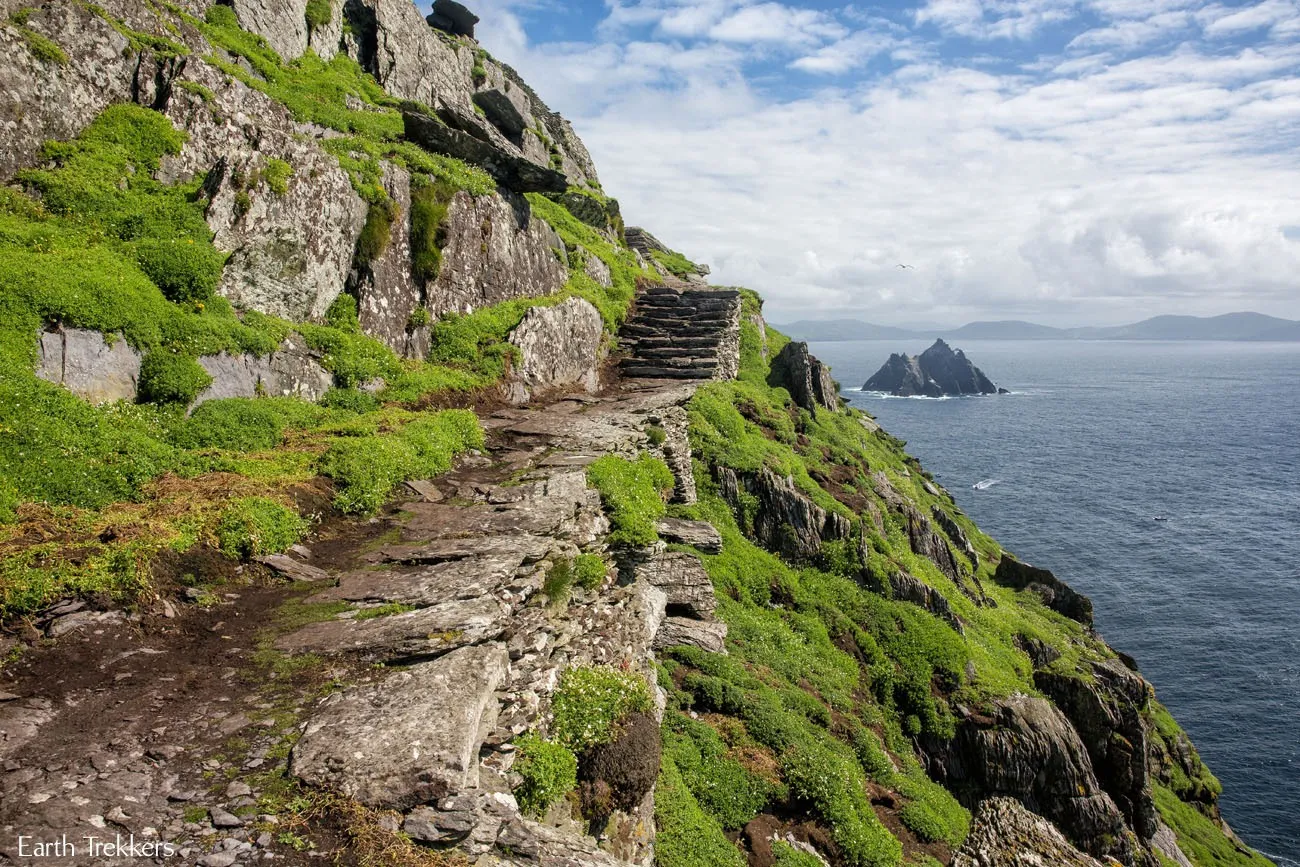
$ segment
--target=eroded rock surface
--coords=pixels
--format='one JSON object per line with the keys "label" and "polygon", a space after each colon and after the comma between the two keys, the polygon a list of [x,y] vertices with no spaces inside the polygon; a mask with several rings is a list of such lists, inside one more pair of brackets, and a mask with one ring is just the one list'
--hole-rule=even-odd
{"label": "eroded rock surface", "polygon": [[893,354],[885,363],[863,386],[863,390],[886,392],[898,396],[922,396],[931,397],[994,394],[1000,391],[960,350],[954,350],[939,338],[934,344],[919,356],[908,356],[904,354]]}
{"label": "eroded rock surface", "polygon": [[536,393],[564,386],[573,386],[588,392],[595,392],[599,386],[599,367],[604,339],[603,323],[599,313],[593,305],[581,298],[571,298],[553,306],[532,308],[509,337],[509,342],[520,350],[520,361],[505,389],[513,403],[524,403]]}
{"label": "eroded rock surface", "polygon": [[39,354],[36,376],[49,382],[61,385],[85,400],[97,404],[119,400],[134,401],[137,389],[142,356],[119,334],[107,339],[100,332],[74,328],[62,327],[42,332],[39,341]]}
{"label": "eroded rock surface", "polygon": [[1075,591],[1049,571],[1023,563],[1004,553],[993,576],[997,583],[1017,590],[1028,589],[1039,595],[1047,606],[1087,626],[1091,626],[1093,621],[1092,603],[1088,597]]}
{"label": "eroded rock surface", "polygon": [[785,345],[773,360],[772,365],[771,383],[786,388],[799,406],[815,414],[818,409],[825,409],[833,412],[839,408],[838,388],[831,375],[830,369],[810,353],[805,342],[792,341]]}
{"label": "eroded rock surface", "polygon": [[278,351],[265,356],[223,353],[213,356],[200,356],[199,363],[214,380],[196,399],[195,405],[214,399],[239,397],[274,396],[292,396],[311,401],[319,400],[333,384],[333,375],[321,365],[315,354],[308,349],[299,337],[295,335],[287,339]]}
{"label": "eroded rock surface", "polygon": [[1050,822],[1028,810],[1015,798],[997,797],[982,801],[975,812],[971,833],[953,860],[952,867],[1104,867],[1103,863],[1073,847]]}

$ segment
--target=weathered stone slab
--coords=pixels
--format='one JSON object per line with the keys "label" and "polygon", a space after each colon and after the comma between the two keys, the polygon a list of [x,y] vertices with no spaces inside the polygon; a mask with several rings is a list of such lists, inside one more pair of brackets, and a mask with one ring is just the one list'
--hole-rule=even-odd
{"label": "weathered stone slab", "polygon": [[308,783],[334,787],[369,807],[403,809],[473,788],[478,782],[478,752],[486,732],[494,725],[498,709],[495,691],[505,678],[509,663],[505,649],[497,644],[462,648],[436,660],[389,675],[377,683],[358,687],[328,698],[310,718],[290,758],[290,773]]}
{"label": "weathered stone slab", "polygon": [[130,347],[120,334],[108,340],[100,332],[74,328],[59,328],[42,332],[39,341],[39,358],[36,375],[49,382],[62,385],[79,397],[96,404],[120,400],[135,400],[141,363],[141,355]]}
{"label": "weathered stone slab", "polygon": [[390,545],[379,548],[370,559],[379,562],[414,563],[434,563],[470,557],[512,555],[517,551],[525,565],[545,558],[559,543],[553,539],[521,532],[517,535],[504,535],[475,538],[445,538],[418,545]]}
{"label": "weathered stone slab", "polygon": [[433,605],[452,600],[472,599],[494,594],[511,582],[523,562],[520,556],[487,556],[446,561],[410,571],[358,571],[345,574],[339,578],[339,585],[316,595],[313,601],[394,602],[417,605]]}
{"label": "weathered stone slab", "polygon": [[726,624],[716,621],[704,621],[681,617],[666,617],[656,633],[653,648],[658,649],[684,645],[694,646],[706,651],[716,653],[725,653]]}
{"label": "weathered stone slab", "polygon": [[257,558],[257,561],[294,581],[310,582],[324,580],[330,577],[329,573],[322,569],[283,554],[276,554]]}
{"label": "weathered stone slab", "polygon": [[460,159],[483,168],[501,185],[515,192],[538,192],[561,193],[568,187],[568,180],[563,173],[539,165],[462,131],[451,127],[437,119],[417,112],[403,111],[405,137],[433,152]]}
{"label": "weathered stone slab", "polygon": [[508,607],[494,598],[481,597],[470,600],[453,600],[409,612],[366,619],[341,619],[310,624],[276,641],[276,648],[289,653],[316,653],[325,655],[356,654],[366,659],[391,660],[433,655],[499,637],[507,625],[509,613]]}
{"label": "weathered stone slab", "polygon": [[723,545],[721,535],[713,525],[705,521],[698,521],[670,518],[663,518],[657,524],[657,532],[666,541],[689,545],[707,554],[719,554]]}
{"label": "weathered stone slab", "polygon": [[1029,811],[1015,798],[1000,797],[983,800],[976,811],[970,835],[952,862],[953,867],[1065,867],[1102,867],[1101,862],[1073,847],[1049,821]]}
{"label": "weathered stone slab", "polygon": [[226,353],[199,357],[199,363],[213,379],[213,383],[196,398],[195,406],[209,400],[238,397],[275,396],[291,396],[313,401],[319,400],[333,384],[333,375],[322,366],[299,339],[290,336],[278,351],[262,357],[249,354],[230,355]]}

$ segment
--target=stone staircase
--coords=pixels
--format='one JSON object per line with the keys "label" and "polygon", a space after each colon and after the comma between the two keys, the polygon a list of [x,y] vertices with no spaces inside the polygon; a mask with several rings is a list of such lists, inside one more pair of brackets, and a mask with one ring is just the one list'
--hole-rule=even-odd
{"label": "stone staircase", "polygon": [[626,355],[620,361],[620,371],[625,377],[709,380],[736,378],[739,366],[739,330],[741,301],[738,290],[712,287],[672,280],[662,285],[646,285],[638,296],[633,313],[620,331],[619,342]]}

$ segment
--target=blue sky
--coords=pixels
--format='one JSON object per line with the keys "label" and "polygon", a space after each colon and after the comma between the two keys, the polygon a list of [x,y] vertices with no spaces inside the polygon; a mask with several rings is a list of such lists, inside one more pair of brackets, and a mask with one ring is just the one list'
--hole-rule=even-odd
{"label": "blue sky", "polygon": [[715,282],[753,286],[766,296],[771,319],[854,316],[880,322],[959,322],[979,318],[1026,318],[1051,324],[1110,323],[1166,312],[1212,314],[1247,308],[1300,319],[1300,0],[944,0],[851,4],[762,0],[582,0],[472,0],[483,46],[518,69],[551,106],[570,118],[594,155],[606,191],[620,199],[627,218],[714,269]]}

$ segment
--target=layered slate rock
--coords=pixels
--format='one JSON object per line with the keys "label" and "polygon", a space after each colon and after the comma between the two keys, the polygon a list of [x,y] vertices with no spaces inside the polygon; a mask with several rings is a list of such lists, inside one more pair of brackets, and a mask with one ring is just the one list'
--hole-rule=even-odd
{"label": "layered slate rock", "polygon": [[649,285],[638,295],[635,310],[620,331],[620,345],[629,352],[620,362],[620,372],[629,377],[688,379],[734,379],[739,370],[739,333],[740,299],[738,290],[707,288],[678,281],[671,281],[661,285]]}
{"label": "layered slate rock", "polygon": [[695,555],[678,552],[666,552],[651,557],[635,570],[636,580],[665,594],[665,616],[655,632],[653,646],[658,649],[682,645],[696,646],[709,652],[725,653],[726,624],[714,620],[716,605],[712,582],[699,559]]}
{"label": "layered slate rock", "polygon": [[431,152],[453,157],[483,168],[501,185],[515,192],[562,193],[568,186],[568,180],[562,172],[540,165],[462,130],[454,128],[439,119],[416,111],[406,110],[403,114],[405,136]]}
{"label": "layered slate rock", "polygon": [[36,376],[49,382],[61,385],[85,400],[97,404],[119,400],[135,400],[141,362],[141,355],[129,345],[119,333],[110,340],[98,331],[65,327],[57,327],[41,333],[38,345],[39,353]]}
{"label": "layered slate rock", "polygon": [[599,366],[602,360],[604,339],[603,324],[600,314],[590,302],[574,296],[555,306],[539,306],[531,308],[508,338],[509,342],[519,350],[520,359],[504,389],[509,400],[514,403],[525,403],[537,393],[561,387],[576,387],[591,394],[599,388]]}
{"label": "layered slate rock", "polygon": [[970,834],[952,862],[952,867],[1061,867],[1104,867],[1100,861],[1078,850],[1046,819],[1029,811],[1016,798],[996,797],[981,801],[975,812]]}
{"label": "layered slate rock", "polygon": [[[653,252],[670,253],[674,252],[647,230],[641,227],[630,226],[625,228],[624,236],[628,247],[636,252],[649,262],[653,262]],[[700,277],[706,277],[712,270],[706,265],[696,265],[695,274]]]}
{"label": "layered slate rock", "polygon": [[664,518],[657,523],[656,528],[661,538],[668,542],[689,545],[706,554],[717,554],[721,552],[722,546],[721,533],[709,522],[672,518]]}
{"label": "layered slate rock", "polygon": [[398,218],[391,221],[388,241],[381,254],[371,262],[357,262],[350,278],[351,290],[358,300],[358,321],[363,332],[383,342],[397,354],[420,358],[428,350],[423,341],[414,338],[410,317],[421,304],[423,293],[411,271],[411,176],[406,169],[383,163],[382,184]]}
{"label": "layered slate rock", "polygon": [[1004,553],[993,576],[994,582],[1017,590],[1028,589],[1039,595],[1048,607],[1087,626],[1091,626],[1093,622],[1093,609],[1091,601],[1088,597],[1075,591],[1048,570],[1023,563]]}
{"label": "layered slate rock", "polygon": [[390,674],[374,683],[352,688],[330,698],[313,714],[291,755],[290,771],[296,777],[312,784],[333,787],[368,807],[406,810],[420,803],[460,793],[478,784],[479,750],[485,734],[494,726],[498,705],[495,692],[506,678],[510,661],[503,645],[467,647],[437,659]]}
{"label": "layered slate rock", "polygon": [[831,375],[829,368],[809,352],[807,343],[792,341],[784,346],[772,361],[769,384],[786,388],[796,404],[814,414],[819,409],[826,409],[835,412],[839,407],[838,389]]}
{"label": "layered slate rock", "polygon": [[960,350],[953,350],[943,339],[939,339],[918,357],[894,353],[877,372],[863,385],[863,390],[883,392],[899,396],[922,396],[931,397],[993,394],[1006,391],[998,389]]}
{"label": "layered slate rock", "polygon": [[825,542],[847,539],[852,531],[852,523],[840,513],[826,511],[797,489],[792,478],[780,476],[766,468],[751,474],[739,475],[728,467],[714,467],[719,492],[734,509],[742,509],[741,492],[745,492],[755,497],[759,503],[753,518],[753,532],[755,539],[767,549],[794,560],[809,560],[817,555]]}
{"label": "layered slate rock", "polygon": [[994,701],[985,713],[965,712],[959,721],[954,739],[944,742],[930,741],[923,746],[931,776],[972,808],[977,800],[990,796],[1013,796],[1028,809],[1051,820],[1074,843],[1095,856],[1111,856],[1124,863],[1133,864],[1133,848],[1121,812],[1097,780],[1088,752],[1063,712],[1045,699],[1018,694]]}

